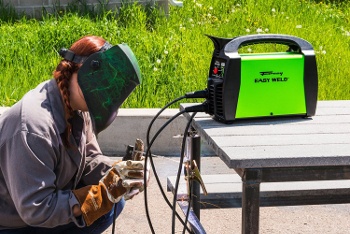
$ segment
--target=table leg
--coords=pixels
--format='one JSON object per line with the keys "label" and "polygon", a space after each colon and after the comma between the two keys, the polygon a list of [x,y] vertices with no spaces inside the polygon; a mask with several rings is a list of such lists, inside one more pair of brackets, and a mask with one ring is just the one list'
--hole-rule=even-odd
{"label": "table leg", "polygon": [[[196,134],[197,135],[191,136],[191,161],[194,160],[196,161],[198,169],[200,170],[201,161],[200,156],[200,148],[201,140],[200,136]],[[194,212],[199,220],[200,220],[200,184],[196,182],[193,182],[192,185],[193,194],[192,199],[192,207]]]}
{"label": "table leg", "polygon": [[242,178],[242,218],[242,234],[255,234],[259,233],[259,198],[261,178],[261,170],[257,169],[246,169]]}

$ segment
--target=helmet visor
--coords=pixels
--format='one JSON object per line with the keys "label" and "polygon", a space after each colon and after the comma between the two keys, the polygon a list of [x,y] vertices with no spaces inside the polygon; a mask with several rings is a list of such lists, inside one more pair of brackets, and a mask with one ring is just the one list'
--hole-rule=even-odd
{"label": "helmet visor", "polygon": [[135,88],[135,87],[141,83],[141,73],[135,56],[127,44],[119,44],[105,51],[98,52],[91,55],[85,60],[78,72],[78,83],[82,91],[92,120],[95,133],[97,134],[110,125],[116,117],[118,109]]}

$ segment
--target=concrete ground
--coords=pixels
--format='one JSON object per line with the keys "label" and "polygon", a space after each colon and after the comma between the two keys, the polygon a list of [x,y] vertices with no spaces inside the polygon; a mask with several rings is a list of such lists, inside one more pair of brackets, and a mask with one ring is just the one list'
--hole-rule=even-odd
{"label": "concrete ground", "polygon": [[[350,233],[350,204],[342,205],[324,205],[302,206],[276,207],[264,207],[260,208],[260,233],[272,234],[276,233],[291,234],[305,233],[310,234],[322,233],[341,234]],[[208,234],[215,233],[225,234],[232,233],[241,233],[241,208],[219,208],[217,209],[201,209],[201,222]],[[146,216],[144,205],[144,194],[136,196],[133,200],[128,200],[124,210],[116,222],[115,234],[128,234],[132,233],[143,234],[151,233]],[[153,174],[148,189],[148,207],[155,233],[171,233],[172,227],[171,217],[172,215],[170,208],[165,202],[161,194]],[[166,177],[176,175],[179,164],[179,157],[154,157],[155,166],[164,190],[172,204],[172,194],[166,191]],[[202,174],[235,173],[230,169],[217,157],[202,157]],[[182,225],[177,221],[176,224],[176,233],[182,233]],[[103,233],[106,234],[112,234],[112,226]]]}

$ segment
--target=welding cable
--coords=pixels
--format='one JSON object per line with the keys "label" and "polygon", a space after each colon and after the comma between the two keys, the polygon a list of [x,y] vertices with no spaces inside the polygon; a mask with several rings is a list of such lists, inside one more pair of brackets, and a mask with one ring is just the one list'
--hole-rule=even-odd
{"label": "welding cable", "polygon": [[[180,111],[166,122],[163,125],[154,136],[151,141],[149,145],[147,147],[145,159],[145,165],[147,165],[147,162],[149,158],[152,169],[154,173],[154,177],[155,177],[159,187],[164,199],[171,208],[171,204],[167,198],[162,188],[161,183],[157,174],[156,171],[152,157],[150,154],[150,149],[154,142],[158,136],[164,129],[167,126],[175,119],[179,116],[186,112]],[[155,233],[154,230],[149,213],[148,205],[147,200],[147,186],[145,186],[144,193],[144,197],[146,214],[150,229],[151,229],[152,233]],[[144,176],[144,182],[146,185],[147,181],[147,180],[146,176]],[[179,215],[177,217],[181,219]]]}
{"label": "welding cable", "polygon": [[190,211],[191,209],[192,202],[193,190],[193,185],[192,187],[193,181],[189,179],[188,184],[189,182],[189,190],[190,188],[188,199],[188,203],[187,208],[188,206],[185,216],[185,222],[184,220],[185,224],[183,230],[182,234],[183,233],[184,234],[186,230],[188,220]]}
{"label": "welding cable", "polygon": [[[159,111],[154,117],[150,123],[148,127],[147,134],[147,150],[145,159],[145,163],[147,163],[147,159],[150,158],[150,160],[153,172],[163,197],[170,208],[172,207],[163,190],[157,174],[155,168],[151,154],[151,150],[150,152],[151,147],[149,139],[150,134],[150,130],[152,126],[155,121],[163,111],[171,105],[185,98],[206,98],[208,94],[207,90],[202,90],[198,91],[187,93],[185,95],[178,98],[170,102]],[[144,195],[145,199],[145,206],[147,218],[151,230],[154,234],[154,231],[152,223],[149,215],[149,211],[147,201],[147,195],[146,186]],[[176,214],[177,218],[181,221],[181,223],[185,225],[184,222],[178,214],[177,212]],[[156,137],[157,136],[153,136],[152,144]],[[144,181],[146,184],[146,177],[144,177]],[[177,115],[174,119],[178,116],[182,114],[182,113]],[[165,126],[169,124],[172,120],[167,124]]]}
{"label": "welding cable", "polygon": [[205,90],[201,90],[192,92],[189,92],[184,95],[177,98],[165,105],[154,117],[151,121],[148,127],[147,134],[147,144],[149,144],[149,138],[150,130],[153,125],[153,124],[155,121],[163,111],[173,104],[183,99],[188,98],[207,98],[208,96],[208,92],[205,88]]}
{"label": "welding cable", "polygon": [[[175,119],[179,116],[186,112],[186,110],[185,110],[179,112],[170,119],[165,123],[163,125],[153,137],[151,141],[152,142],[147,141],[147,148],[145,160],[145,164],[147,165],[148,158],[150,161],[150,163],[160,190],[164,199],[170,208],[172,208],[172,206],[165,194],[155,168],[152,156],[150,155],[150,151],[151,147],[158,136],[164,129],[167,125],[168,125]],[[147,200],[147,186],[145,186],[144,195],[145,206],[146,214],[150,229],[151,229],[152,233],[154,233],[154,229],[151,220],[149,213],[148,205]],[[177,217],[184,226],[184,222],[178,214],[177,212],[176,215]],[[194,109],[207,109],[203,107],[201,108],[198,106],[203,106],[203,104],[194,107]],[[144,177],[144,181],[145,185],[147,183],[146,179],[148,178]],[[192,110],[190,109],[192,108],[188,109],[187,110]],[[190,232],[189,228],[188,231]]]}
{"label": "welding cable", "polygon": [[[147,154],[148,156],[149,155],[151,159],[150,158],[151,165],[155,175],[158,185],[160,188],[163,196],[167,202],[170,207],[171,207],[171,205],[164,192],[161,186],[158,175],[157,175],[153,161],[151,157],[151,153],[149,145],[150,145],[149,139],[150,131],[152,126],[155,121],[163,111],[173,104],[183,99],[188,98],[206,98],[208,94],[207,90],[206,89],[204,90],[196,91],[187,93],[183,96],[177,98],[165,105],[154,117],[148,127],[147,134],[147,147],[149,150],[148,154],[146,153],[146,161],[147,159]],[[147,218],[150,225],[151,231],[152,229],[154,233],[153,226],[150,221],[148,209],[148,206],[146,202],[147,194],[146,190],[145,192],[145,198]],[[113,222],[112,229],[112,234],[116,233],[115,232],[115,227],[116,211],[116,206],[114,206]],[[181,222],[185,225],[183,221],[177,212],[176,215]],[[144,178],[144,182],[146,183],[146,178]]]}
{"label": "welding cable", "polygon": [[115,234],[115,225],[116,217],[117,207],[116,209],[117,205],[115,204],[114,203],[114,208],[113,219],[112,230],[112,234]]}
{"label": "welding cable", "polygon": [[[175,233],[175,220],[176,206],[178,189],[179,185],[179,181],[181,176],[181,173],[183,166],[184,155],[186,142],[187,138],[187,134],[191,125],[193,119],[197,113],[198,112],[194,112],[189,119],[184,132],[184,135],[182,143],[180,158],[179,167],[174,188],[174,193],[172,209],[172,233]],[[187,226],[187,223],[189,212],[187,212],[185,219],[185,222],[183,223],[184,227],[184,231]],[[188,210],[190,209],[190,206],[188,206]]]}
{"label": "welding cable", "polygon": [[208,98],[208,91],[206,88],[205,90],[201,90],[187,93],[185,95],[186,98]]}
{"label": "welding cable", "polygon": [[[163,190],[162,190],[160,181],[156,171],[155,168],[151,154],[149,136],[150,138],[150,131],[153,124],[160,114],[167,108],[173,104],[185,98],[187,96],[182,96],[175,99],[167,104],[154,116],[149,125],[147,130],[146,137],[146,145],[147,149],[146,153],[145,162],[146,163],[149,156],[150,159],[150,163],[156,179],[158,185],[161,189],[161,192],[163,196],[167,202],[170,207],[171,205],[169,201],[168,202],[166,196]],[[147,200],[147,185],[145,188],[144,194],[144,198],[146,214],[149,225],[152,232],[153,233],[154,233],[154,229],[149,215],[149,212]],[[144,182],[146,183],[146,178],[144,178]]]}
{"label": "welding cable", "polygon": [[163,111],[173,104],[183,99],[188,98],[207,98],[208,96],[208,92],[205,88],[205,90],[196,91],[187,93],[186,94],[175,99],[167,104],[154,116],[149,125],[147,131],[147,146],[149,143],[149,139],[150,131],[155,121]]}
{"label": "welding cable", "polygon": [[[154,117],[149,125],[147,132],[147,147],[148,149],[149,141],[149,134],[151,127],[152,126],[154,122],[163,111],[171,105],[187,97],[184,95],[170,102],[159,111],[155,117]],[[115,234],[115,226],[116,214],[117,208],[115,204],[114,209],[113,219],[112,230],[112,234]],[[152,166],[155,176],[156,174],[156,173]],[[149,150],[149,155],[151,155],[151,153]],[[158,178],[158,177],[159,176],[155,177]],[[189,93],[188,95],[190,95]],[[146,190],[146,188],[144,189]],[[144,192],[146,193],[148,192]],[[153,161],[152,162],[153,164]],[[158,180],[157,181],[158,183]],[[165,194],[164,195],[165,197]],[[145,200],[146,202],[146,199]],[[170,206],[170,203],[169,204]],[[179,217],[180,219],[180,216]],[[153,230],[153,227],[152,228]]]}
{"label": "welding cable", "polygon": [[[206,89],[204,90],[197,91],[186,93],[186,94],[175,99],[167,104],[154,116],[149,125],[147,131],[147,145],[149,145],[149,139],[150,131],[155,121],[163,111],[173,104],[183,99],[188,98],[207,98],[208,94],[207,90]],[[151,155],[151,152],[150,153]]]}
{"label": "welding cable", "polygon": [[[152,146],[155,140],[164,128],[168,125],[175,119],[186,112],[185,110],[179,112],[170,119],[164,124],[163,125],[154,136],[151,141],[149,146],[147,148],[145,160],[145,164],[147,164],[147,161],[149,157],[151,164],[153,172],[154,170],[154,175],[164,199],[166,201],[170,208],[174,208],[169,201],[165,194],[163,189],[162,188],[161,183],[159,179],[159,176],[157,175],[153,160],[151,155],[149,154],[151,146]],[[149,212],[147,200],[147,188],[146,186],[144,192],[145,200],[145,204],[146,214],[152,234],[154,231],[152,223],[149,214]],[[185,223],[178,214],[176,211],[176,215],[183,225],[185,226]],[[181,164],[182,166],[183,156],[180,162],[180,167],[182,169]],[[187,132],[190,125],[188,125],[186,132]],[[143,178],[145,179],[144,183],[146,183],[146,177]],[[175,192],[175,197],[177,196],[177,192]],[[188,228],[186,229],[190,232],[191,232]],[[181,151],[184,152],[184,149]],[[181,169],[180,168],[180,173],[181,173]]]}

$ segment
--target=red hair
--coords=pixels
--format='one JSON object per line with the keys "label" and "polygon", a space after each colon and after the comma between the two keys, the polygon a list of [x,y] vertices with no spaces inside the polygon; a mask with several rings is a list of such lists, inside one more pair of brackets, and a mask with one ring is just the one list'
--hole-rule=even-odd
{"label": "red hair", "polygon": [[[74,112],[70,104],[70,96],[69,87],[70,81],[72,74],[78,71],[82,64],[79,64],[63,59],[58,65],[53,73],[53,77],[55,78],[63,100],[65,112],[66,128],[62,138],[63,142],[66,147],[70,147],[68,138],[71,131],[71,125],[68,120],[72,117]],[[106,41],[106,40],[100,37],[96,36],[84,36],[72,44],[72,46],[68,49],[72,51],[77,55],[82,56],[88,56],[94,53],[99,51]]]}

